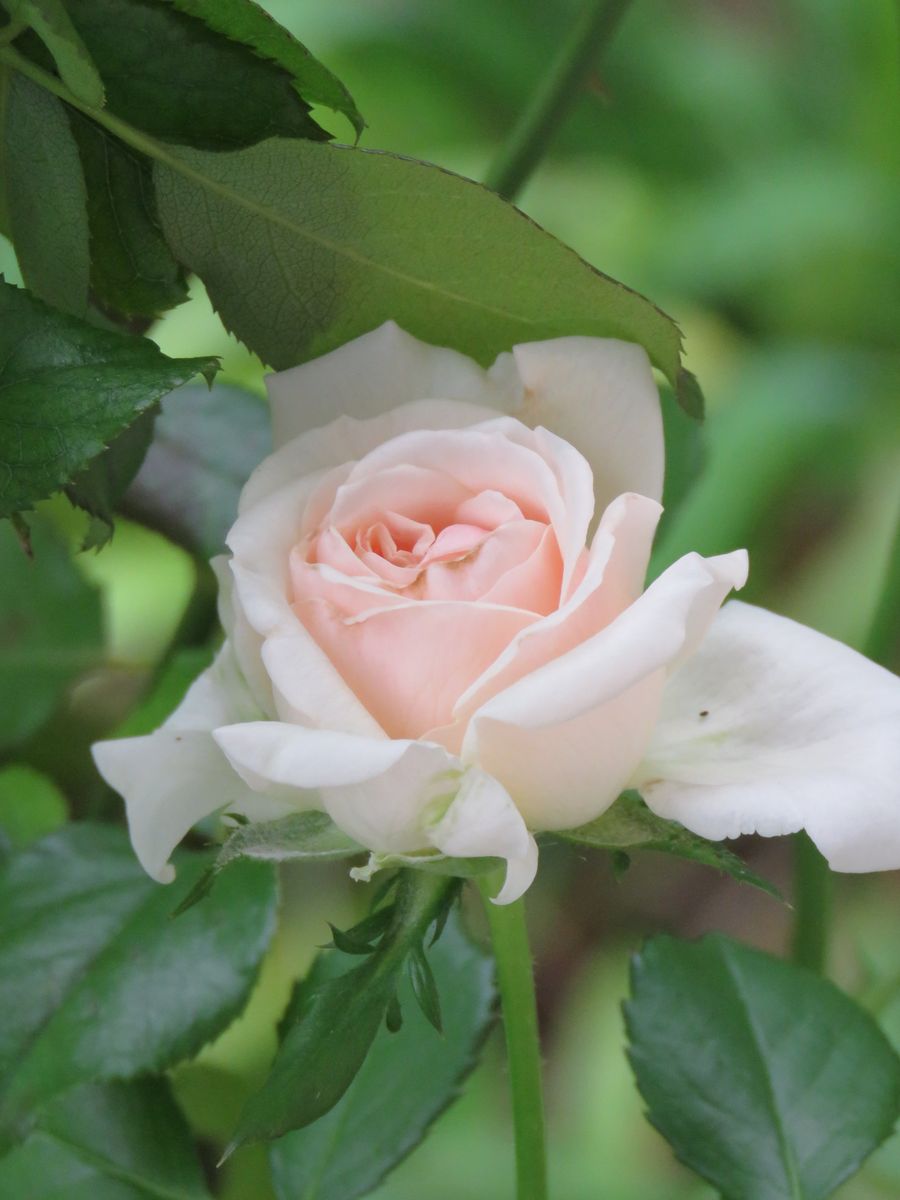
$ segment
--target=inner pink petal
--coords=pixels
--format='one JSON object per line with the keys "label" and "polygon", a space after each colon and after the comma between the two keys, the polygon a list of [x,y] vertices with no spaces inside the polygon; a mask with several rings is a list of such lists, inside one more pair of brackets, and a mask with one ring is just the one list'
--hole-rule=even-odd
{"label": "inner pink petal", "polygon": [[453,524],[441,530],[433,544],[421,559],[422,566],[464,557],[485,541],[489,534],[485,529],[475,525]]}

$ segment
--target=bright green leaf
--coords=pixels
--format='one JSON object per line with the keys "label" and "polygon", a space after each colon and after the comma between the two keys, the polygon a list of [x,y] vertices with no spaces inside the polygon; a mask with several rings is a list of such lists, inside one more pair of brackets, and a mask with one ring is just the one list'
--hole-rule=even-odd
{"label": "bright green leaf", "polygon": [[68,814],[65,798],[52,780],[26,764],[11,764],[0,769],[0,844],[4,838],[14,847],[21,847],[51,832],[65,824]]}
{"label": "bright green leaf", "polygon": [[399,885],[394,916],[377,949],[359,962],[354,969],[335,975],[336,966],[330,957],[339,951],[324,951],[292,998],[281,1045],[269,1076],[261,1090],[251,1097],[242,1114],[230,1150],[247,1141],[272,1138],[315,1122],[339,1101],[363,1064],[396,989],[403,963],[433,921],[449,880],[409,871]]}
{"label": "bright green leaf", "polygon": [[80,158],[63,102],[18,72],[9,73],[0,136],[0,186],[4,193],[4,211],[24,281],[41,299],[78,317],[87,312],[90,268],[87,198]]}
{"label": "bright green leaf", "polygon": [[23,510],[71,480],[122,431],[170,390],[199,373],[209,376],[217,369],[215,359],[168,359],[149,340],[99,329],[46,307],[25,291],[0,282],[0,386],[5,391],[0,423],[0,517]]}
{"label": "bright green leaf", "polygon": [[150,162],[73,109],[69,115],[81,159],[87,190],[87,205],[91,250],[90,280],[95,301],[106,311],[114,316],[154,318],[187,299],[187,286],[183,270],[171,254],[159,228]]}
{"label": "bright green leaf", "polygon": [[85,671],[100,664],[105,649],[100,597],[74,567],[67,547],[43,521],[35,520],[32,527],[33,558],[27,558],[11,525],[0,522],[0,748],[14,746],[36,731],[51,715],[70,684]]}
{"label": "bright green leaf", "polygon": [[127,497],[127,513],[203,557],[209,558],[223,551],[227,532],[236,518],[240,492],[251,472],[271,451],[271,426],[267,407],[259,398],[231,385],[216,384],[212,390],[190,385],[165,398],[156,422],[154,442]]}
{"label": "bright green leaf", "polygon": [[[405,1019],[399,1032],[379,1031],[364,1064],[348,1090],[332,1111],[311,1125],[277,1140],[269,1149],[275,1189],[280,1200],[350,1200],[366,1194],[422,1140],[431,1125],[457,1095],[461,1081],[473,1067],[493,1015],[492,961],[468,940],[458,915],[453,915],[441,940],[428,955],[441,994],[444,1032],[440,1038],[415,1004],[409,981],[401,982],[399,996]],[[335,955],[330,958],[333,971],[353,965]]]}
{"label": "bright green leaf", "polygon": [[308,106],[297,94],[290,73],[167,3],[125,0],[66,0],[71,18],[101,73],[106,86],[108,110],[136,128],[164,140],[215,150],[233,149],[272,136],[321,139],[329,136],[310,118]]}
{"label": "bright green leaf", "polygon": [[0,874],[0,1007],[5,1015],[0,1034],[0,1129],[15,1138],[26,1129],[30,1112],[66,1088],[82,1081],[126,1078],[160,1070],[190,1056],[228,1025],[245,1003],[274,928],[277,896],[273,870],[264,863],[242,863],[229,872],[208,900],[174,922],[170,914],[209,863],[208,855],[177,856],[179,876],[175,884],[165,888],[144,875],[123,832],[111,827],[77,823],[7,859]]}
{"label": "bright green leaf", "polygon": [[208,1200],[209,1196],[187,1127],[164,1079],[145,1079],[129,1083],[88,1084],[72,1088],[39,1112],[34,1128],[25,1141],[0,1161],[0,1195],[30,1200],[149,1200]]}
{"label": "bright green leaf", "polygon": [[456,346],[485,363],[518,342],[571,334],[617,337],[640,343],[673,383],[680,369],[680,336],[677,326],[649,301],[593,269],[570,250],[485,188],[439,168],[385,153],[273,139],[238,153],[217,155],[169,147],[155,169],[160,216],[169,241],[179,259],[200,275],[226,325],[273,367],[284,368],[331,349],[391,318],[422,340]]}
{"label": "bright green leaf", "polygon": [[830,982],[759,951],[716,934],[690,944],[666,936],[654,937],[634,959],[631,997],[625,1008],[630,1045],[629,1056],[651,1121],[673,1147],[678,1157],[719,1189],[726,1200],[821,1200],[832,1193],[892,1131],[900,1113],[900,1060],[872,1018]]}
{"label": "bright green leaf", "polygon": [[231,39],[241,42],[250,47],[262,58],[271,60],[291,74],[296,91],[306,102],[323,105],[347,117],[359,137],[366,124],[345,86],[289,32],[252,0],[167,0],[178,9],[200,19],[211,28]]}
{"label": "bright green leaf", "polygon": [[5,0],[5,5],[13,19],[22,19],[36,32],[52,55],[62,80],[71,93],[82,102],[94,108],[102,108],[105,98],[102,80],[86,48],[72,23],[63,0]]}
{"label": "bright green leaf", "polygon": [[750,884],[779,899],[781,895],[776,887],[750,870],[739,857],[721,843],[709,841],[692,833],[676,822],[658,816],[648,808],[638,793],[630,791],[622,794],[610,809],[592,822],[574,829],[562,831],[554,835],[567,841],[607,850],[629,853],[636,850],[649,850],[675,855],[716,869],[741,882]]}

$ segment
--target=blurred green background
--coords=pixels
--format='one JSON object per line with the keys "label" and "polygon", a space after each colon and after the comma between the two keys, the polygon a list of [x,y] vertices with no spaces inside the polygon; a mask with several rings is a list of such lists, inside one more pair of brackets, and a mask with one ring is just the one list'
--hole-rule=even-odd
{"label": "blurred green background", "polygon": [[[866,638],[900,513],[900,78],[897,6],[885,0],[634,0],[612,45],[519,203],[526,212],[604,271],[642,291],[681,322],[689,361],[707,393],[704,470],[695,455],[679,468],[693,487],[664,530],[659,559],[749,547],[752,567],[746,597],[858,646]],[[690,936],[716,928],[777,952],[784,950],[791,912],[761,893],[676,861],[646,855],[616,879],[607,858],[560,847],[545,852],[540,879],[529,895],[545,1042],[553,1194],[559,1200],[696,1200],[712,1194],[673,1162],[670,1151],[646,1123],[624,1059],[621,1015],[629,953],[650,930],[666,929]],[[400,151],[480,179],[570,24],[576,8],[559,0],[268,0],[266,6],[346,82],[368,122],[362,145]],[[132,732],[154,726],[204,659],[212,632],[208,575],[186,551],[134,522],[122,521],[106,550],[76,557],[77,570],[99,590],[103,645],[66,699],[7,745],[0,780],[0,826],[11,794],[27,785],[34,798],[30,825],[6,817],[8,837],[22,841],[71,814],[108,815],[118,810],[89,765],[88,744],[126,719]],[[365,901],[339,869],[309,868],[285,875],[284,923],[248,1012],[218,1043],[175,1074],[180,1098],[203,1136],[220,1145],[247,1090],[261,1080],[274,1047],[274,1025],[292,982],[327,935],[326,921],[347,922]],[[383,1200],[512,1196],[512,1152],[500,1047],[496,1039],[462,1097],[420,1149],[376,1193]],[[834,975],[878,1012],[900,1043],[900,879],[888,875],[839,880],[834,955]],[[190,303],[170,314],[152,334],[168,353],[223,355],[225,380],[261,394],[263,367],[225,333],[199,288]],[[840,1195],[843,1200],[900,1196],[900,1142],[896,1137]],[[220,1177],[230,1200],[269,1200],[261,1150],[236,1154]],[[756,870],[790,892],[789,845],[748,840],[739,848]],[[44,519],[75,549],[83,519],[57,499],[45,506]],[[351,132],[323,113],[339,140]],[[46,619],[71,620],[62,606]],[[0,265],[16,277],[8,251]]]}

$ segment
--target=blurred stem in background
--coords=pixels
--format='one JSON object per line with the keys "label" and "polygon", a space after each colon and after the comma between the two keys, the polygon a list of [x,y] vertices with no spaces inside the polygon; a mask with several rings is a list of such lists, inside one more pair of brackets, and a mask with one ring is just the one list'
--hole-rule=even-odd
{"label": "blurred stem in background", "polygon": [[[819,973],[825,973],[827,969],[833,889],[833,878],[825,860],[805,833],[801,832],[795,836],[794,857],[794,900],[795,914],[792,937],[792,955],[795,962]],[[867,657],[889,668],[894,656],[900,634],[900,519],[898,519],[879,601],[862,648]]]}
{"label": "blurred stem in background", "polygon": [[491,902],[503,884],[503,872],[493,873],[478,879],[485,905],[495,959],[507,1051],[514,1132],[518,1200],[547,1200],[547,1186],[544,1119],[542,1092],[540,1050],[532,955],[529,946],[523,898],[505,906]]}
{"label": "blurred stem in background", "polygon": [[530,103],[523,111],[486,176],[485,184],[507,200],[513,200],[527,181],[555,135],[571,104],[579,95],[600,51],[607,46],[630,0],[588,0],[580,16],[547,73],[538,86]]}

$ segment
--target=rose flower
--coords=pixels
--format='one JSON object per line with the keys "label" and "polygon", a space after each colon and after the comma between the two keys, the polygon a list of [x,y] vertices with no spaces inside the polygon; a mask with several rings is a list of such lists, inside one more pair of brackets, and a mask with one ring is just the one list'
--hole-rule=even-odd
{"label": "rose flower", "polygon": [[219,809],[260,821],[318,808],[373,855],[493,856],[508,861],[500,902],[514,900],[530,885],[537,866],[536,832],[570,829],[599,816],[626,787],[636,787],[653,810],[711,838],[807,831],[836,870],[900,868],[900,681],[843,645],[769,612],[725,599],[748,575],[745,550],[709,559],[689,553],[642,590],[663,491],[663,435],[658,395],[645,351],[621,341],[571,337],[517,346],[487,370],[457,352],[423,344],[390,323],[321,358],[268,378],[277,450],[250,476],[218,570],[226,642],[165,725],[149,736],[99,743],[94,752],[101,773],[125,798],[133,845],[146,870],[162,882],[173,877],[169,854],[196,822]]}

